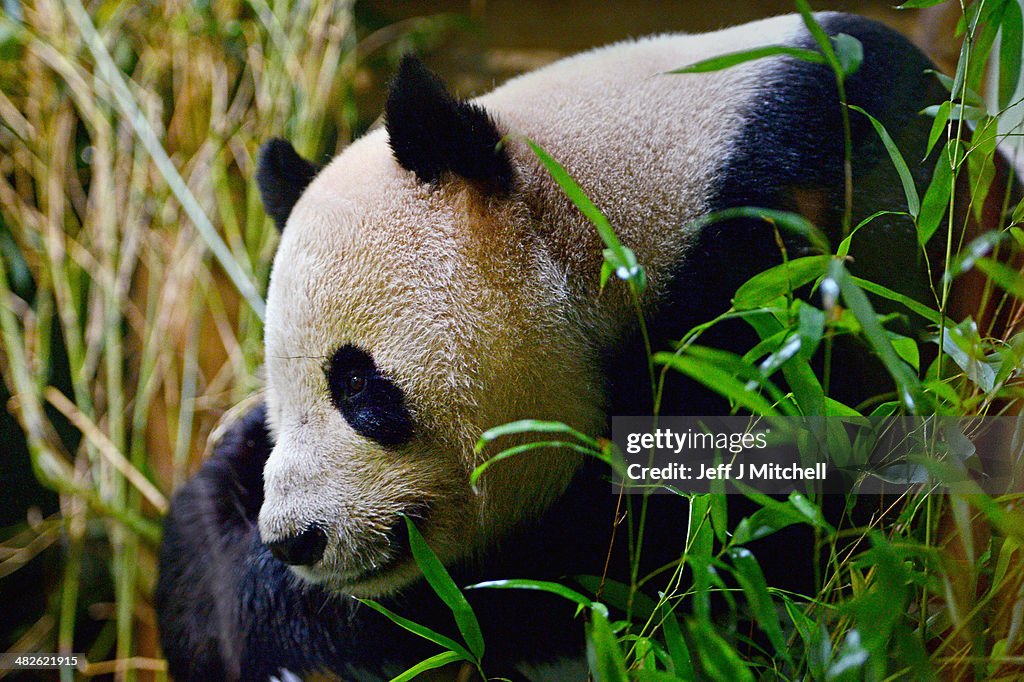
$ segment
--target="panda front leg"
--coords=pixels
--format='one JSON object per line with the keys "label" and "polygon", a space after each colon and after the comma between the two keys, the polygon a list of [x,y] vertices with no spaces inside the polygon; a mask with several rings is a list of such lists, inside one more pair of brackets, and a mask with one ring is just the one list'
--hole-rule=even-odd
{"label": "panda front leg", "polygon": [[263,496],[262,471],[272,447],[265,423],[265,410],[259,406],[234,425],[196,475],[175,494],[165,525],[156,598],[161,638],[172,676],[179,681],[293,679],[311,672],[329,672],[347,679],[385,679],[433,653],[423,640],[409,636],[377,614],[353,601],[298,581],[286,565],[276,560],[260,540],[256,523]]}

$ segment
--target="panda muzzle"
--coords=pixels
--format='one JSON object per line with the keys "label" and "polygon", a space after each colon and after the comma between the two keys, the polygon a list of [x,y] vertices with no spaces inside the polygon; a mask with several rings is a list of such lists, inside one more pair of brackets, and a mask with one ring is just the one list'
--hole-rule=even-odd
{"label": "panda muzzle", "polygon": [[323,556],[327,543],[327,534],[319,525],[313,525],[297,535],[287,536],[266,544],[272,555],[280,561],[293,566],[311,566],[320,561]]}

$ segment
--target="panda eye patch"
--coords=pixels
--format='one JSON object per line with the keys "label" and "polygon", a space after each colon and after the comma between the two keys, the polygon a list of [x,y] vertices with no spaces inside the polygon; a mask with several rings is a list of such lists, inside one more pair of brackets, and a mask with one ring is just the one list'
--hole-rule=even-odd
{"label": "panda eye patch", "polygon": [[335,350],[325,371],[331,402],[356,432],[385,446],[395,446],[407,442],[413,434],[413,426],[411,416],[406,406],[403,392],[394,382],[379,371],[371,355],[358,347],[347,344]]}

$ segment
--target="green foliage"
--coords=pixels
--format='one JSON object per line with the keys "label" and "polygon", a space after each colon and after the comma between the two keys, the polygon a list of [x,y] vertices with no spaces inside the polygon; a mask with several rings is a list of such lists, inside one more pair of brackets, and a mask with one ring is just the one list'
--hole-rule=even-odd
{"label": "green foliage", "polygon": [[480,665],[486,648],[477,618],[466,598],[416,527],[412,520],[406,517],[406,523],[412,555],[431,588],[452,612],[457,626],[465,642],[465,646],[431,629],[416,623],[391,611],[376,601],[365,599],[359,601],[377,611],[399,626],[442,647],[446,650],[413,666],[394,679],[399,680],[411,679],[422,672],[455,662],[462,661],[473,664],[484,678]]}
{"label": "green foliage", "polygon": [[[1024,278],[1007,256],[1024,246],[1024,202],[1006,207],[1010,219],[965,244],[958,243],[959,216],[983,217],[982,208],[991,193],[1007,191],[994,182],[996,144],[1004,138],[998,125],[1020,78],[1021,17],[1016,2],[970,3],[962,28],[966,37],[955,75],[936,74],[951,95],[921,113],[933,116],[926,157],[942,142],[931,181],[921,197],[905,155],[881,122],[859,107],[845,105],[844,80],[860,66],[864,48],[851,36],[826,37],[803,0],[796,3],[819,49],[803,50],[773,46],[728,54],[674,70],[671,74],[694,74],[728,68],[758,59],[783,56],[829,65],[835,76],[843,106],[869,118],[901,182],[908,210],[876,212],[851,229],[848,205],[838,249],[833,250],[822,230],[800,215],[749,207],[703,217],[693,229],[736,218],[761,220],[805,240],[816,250],[757,274],[737,290],[731,311],[685,334],[674,352],[653,352],[649,362],[659,373],[680,372],[724,396],[738,410],[764,416],[793,415],[988,414],[1019,398],[1024,340],[1004,329],[981,328],[973,318],[953,319],[951,288],[971,272],[984,276],[984,308],[1020,310],[1024,303]],[[971,496],[932,497],[921,491],[906,496],[894,505],[898,523],[876,528],[827,521],[819,500],[796,492],[784,501],[746,490],[757,509],[743,518],[729,520],[724,494],[691,495],[685,547],[666,592],[648,596],[640,589],[648,577],[638,575],[633,584],[616,584],[597,576],[578,576],[574,581],[602,597],[595,603],[572,587],[515,579],[472,586],[548,590],[586,609],[587,658],[594,680],[917,679],[954,676],[979,680],[1016,669],[1008,650],[1020,652],[1024,644],[1006,639],[1009,613],[992,602],[1002,594],[1019,609],[1024,570],[1009,568],[1020,557],[1024,519],[1013,496],[994,499],[978,490]],[[926,263],[938,285],[932,301],[921,301],[849,272],[847,258],[860,229],[883,216],[901,216],[913,221],[922,253],[934,253],[939,239],[945,241],[945,259]],[[846,407],[827,395],[828,375],[817,376],[809,363],[840,335],[858,336],[880,359],[895,388],[895,396],[880,396],[874,405]],[[816,594],[788,594],[771,586],[747,545],[799,523],[813,529],[827,564]],[[603,286],[610,271],[635,272],[640,269],[603,216],[557,162],[535,145],[531,147],[608,246]],[[725,319],[743,319],[755,329],[761,341],[742,357],[697,344],[702,333]],[[1000,31],[998,112],[988,112],[980,96],[983,66]],[[572,448],[614,463],[619,456],[611,446],[547,422],[536,431],[570,434]],[[873,442],[833,431],[821,434],[833,446],[853,452]],[[898,331],[894,321],[909,318],[928,325],[934,336],[916,339]],[[950,535],[967,549],[971,561],[957,564],[943,549]],[[525,422],[506,431],[490,430],[481,444],[530,430]],[[727,616],[711,618],[710,600],[715,593],[726,603]],[[954,464],[924,464],[939,479],[953,474]],[[821,294],[821,309],[801,298],[808,287]],[[966,179],[970,189],[969,206],[953,188]],[[753,639],[736,625],[746,621],[763,635]],[[628,615],[626,620],[611,621],[606,605]],[[939,4],[930,0],[903,4],[906,9]],[[789,391],[780,390],[774,375],[781,374]],[[676,582],[688,566],[692,581]],[[903,312],[880,315],[879,305]],[[852,153],[846,120],[846,153]]]}

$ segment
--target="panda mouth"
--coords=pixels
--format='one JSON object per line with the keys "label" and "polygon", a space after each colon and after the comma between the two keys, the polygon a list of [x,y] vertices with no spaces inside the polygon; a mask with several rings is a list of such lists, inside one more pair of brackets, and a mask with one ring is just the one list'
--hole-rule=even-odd
{"label": "panda mouth", "polygon": [[413,559],[406,520],[407,516],[420,529],[425,529],[429,508],[420,504],[409,508],[399,515],[396,522],[392,524],[384,534],[385,541],[387,548],[387,558],[380,563],[348,576],[345,582],[352,584],[378,578],[386,574],[395,568]]}

